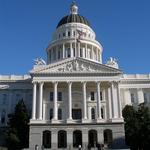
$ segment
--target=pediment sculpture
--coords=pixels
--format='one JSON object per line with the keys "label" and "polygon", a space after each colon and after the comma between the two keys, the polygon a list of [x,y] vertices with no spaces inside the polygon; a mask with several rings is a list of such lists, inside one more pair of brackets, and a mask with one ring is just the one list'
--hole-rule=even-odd
{"label": "pediment sculpture", "polygon": [[91,71],[89,72],[94,71],[98,70],[97,69],[93,68],[90,67],[92,66],[88,66],[82,63],[79,63],[76,59],[76,61],[71,62],[67,64],[61,68],[58,68],[57,71],[64,72],[73,72],[78,71],[76,72],[83,71],[81,72],[87,71]]}
{"label": "pediment sculpture", "polygon": [[34,61],[35,65],[39,65],[38,66],[42,65],[46,65],[46,62],[41,58],[38,58],[34,59]]}

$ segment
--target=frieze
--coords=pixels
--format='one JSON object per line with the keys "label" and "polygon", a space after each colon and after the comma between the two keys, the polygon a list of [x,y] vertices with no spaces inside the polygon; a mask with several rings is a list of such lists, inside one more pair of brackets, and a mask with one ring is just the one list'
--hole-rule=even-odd
{"label": "frieze", "polygon": [[89,71],[87,72],[91,71],[89,72],[98,71],[98,69],[94,68],[93,68],[90,66],[86,66],[85,64],[81,63],[80,64],[77,60],[72,62],[71,62],[67,64],[61,68],[59,68],[53,71],[60,72],[71,72],[80,71],[84,72],[87,71],[85,72]]}

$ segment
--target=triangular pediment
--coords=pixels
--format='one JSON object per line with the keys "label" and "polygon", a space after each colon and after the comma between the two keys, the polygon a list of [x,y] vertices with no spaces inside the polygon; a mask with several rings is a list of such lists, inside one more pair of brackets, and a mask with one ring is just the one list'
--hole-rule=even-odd
{"label": "triangular pediment", "polygon": [[34,74],[43,74],[60,73],[92,73],[105,73],[120,74],[122,73],[121,70],[111,67],[105,65],[89,60],[88,60],[81,58],[70,58],[68,59],[62,60],[62,61],[47,65],[39,66],[40,67],[36,67],[29,73]]}

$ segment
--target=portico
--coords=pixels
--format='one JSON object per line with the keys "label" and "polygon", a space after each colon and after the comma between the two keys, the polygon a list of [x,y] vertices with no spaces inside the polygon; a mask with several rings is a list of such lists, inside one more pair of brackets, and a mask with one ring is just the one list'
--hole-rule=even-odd
{"label": "portico", "polygon": [[[73,97],[74,89],[78,92],[80,92],[80,97],[79,102],[81,105],[80,110],[81,108],[82,115],[82,119],[80,120],[82,123],[99,122],[106,122],[111,120],[120,118],[121,119],[122,114],[120,114],[121,106],[118,101],[119,88],[118,87],[119,82],[101,81],[75,81],[65,81],[67,82],[61,81],[51,81],[53,82],[47,81],[49,82],[43,81],[45,82],[34,82],[33,85],[33,92],[32,119],[33,123],[35,119],[37,121],[42,121],[49,120],[50,122],[50,119],[44,117],[45,115],[43,114],[49,114],[45,111],[48,111],[48,108],[46,109],[44,108],[47,102],[51,104],[50,110],[51,106],[53,109],[53,117],[51,121],[51,123],[63,123],[58,118],[58,108],[61,104],[58,100],[58,93],[59,89],[64,87],[64,92],[62,92],[62,97],[66,96],[66,98],[62,98],[62,102],[66,102],[66,106],[62,109],[68,110],[68,115],[64,118],[63,116],[62,118],[63,122],[71,123],[76,123],[73,121],[72,114],[72,110],[74,105],[79,104],[76,102],[72,100],[76,97]],[[47,88],[51,89],[52,92],[53,90],[53,101],[49,102],[49,97],[45,97],[42,95],[48,94],[44,92]],[[95,116],[96,120],[92,120],[90,109],[91,111],[91,107],[95,108]],[[94,99],[91,99],[91,92],[93,92],[94,90]],[[78,90],[73,86],[75,85],[81,89],[82,91]],[[35,114],[37,109],[39,110],[39,114]],[[105,106],[107,105],[113,109],[109,109]],[[106,111],[107,111],[109,115],[106,115]],[[89,89],[90,86],[92,86],[92,89]],[[90,104],[94,103],[94,105],[93,106]],[[40,102],[36,102],[36,98],[38,101]],[[103,112],[103,117],[102,115]]]}

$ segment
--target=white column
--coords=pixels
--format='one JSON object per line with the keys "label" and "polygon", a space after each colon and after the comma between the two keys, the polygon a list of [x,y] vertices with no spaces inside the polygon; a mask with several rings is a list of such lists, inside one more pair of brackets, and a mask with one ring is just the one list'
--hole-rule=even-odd
{"label": "white column", "polygon": [[104,115],[104,119],[106,120],[107,119],[106,110],[106,106],[103,107]]}
{"label": "white column", "polygon": [[96,48],[96,59],[98,62],[98,48]]}
{"label": "white column", "polygon": [[82,57],[85,58],[85,47],[82,47]]}
{"label": "white column", "polygon": [[102,53],[100,53],[100,60],[99,60],[101,64],[102,62]]}
{"label": "white column", "polygon": [[36,118],[36,95],[37,83],[33,83],[33,95],[32,108],[32,119],[35,120]]}
{"label": "white column", "polygon": [[73,52],[72,43],[70,43],[70,56],[73,57]]}
{"label": "white column", "polygon": [[112,119],[112,107],[111,94],[110,88],[108,88],[108,103],[109,115],[109,119]]}
{"label": "white column", "polygon": [[80,43],[78,43],[78,57],[80,57]]}
{"label": "white column", "polygon": [[58,116],[57,111],[58,113],[57,102],[57,88],[58,82],[54,82],[54,101],[53,99],[54,105],[54,114],[53,119],[56,120],[57,120]]}
{"label": "white column", "polygon": [[44,83],[42,81],[39,86],[39,119],[42,120],[42,115],[43,101],[43,87]]}
{"label": "white column", "polygon": [[65,57],[65,44],[63,42],[63,60]]}
{"label": "white column", "polygon": [[101,107],[100,94],[100,82],[97,82],[97,112],[98,116],[97,114],[98,119],[102,119],[101,116]]}
{"label": "white column", "polygon": [[86,54],[86,58],[88,58],[88,46],[89,45],[85,44]]}
{"label": "white column", "polygon": [[83,95],[83,119],[87,119],[87,109],[86,96],[86,82],[84,82],[82,83]]}
{"label": "white column", "polygon": [[122,118],[122,107],[121,102],[120,93],[119,82],[117,85],[117,93],[118,97],[117,95],[118,103],[118,117],[121,118]]}
{"label": "white column", "polygon": [[87,58],[87,44],[85,44],[85,58]]}
{"label": "white column", "polygon": [[114,86],[114,82],[112,82],[111,85],[111,96],[112,104],[112,108],[113,112],[112,110],[113,114],[113,118],[117,118],[118,117],[117,114],[118,110],[117,105],[118,105],[116,99],[117,98],[115,93]]}
{"label": "white column", "polygon": [[139,104],[144,102],[144,95],[142,89],[137,89],[138,91],[138,102]]}
{"label": "white column", "polygon": [[90,58],[94,59],[94,53],[93,44],[92,46],[92,50],[91,48],[92,52],[92,57]]}
{"label": "white column", "polygon": [[68,100],[69,107],[69,111],[68,114],[69,112],[68,116],[69,114],[68,119],[71,120],[72,118],[72,82],[68,82],[68,98],[69,102]]}
{"label": "white column", "polygon": [[46,112],[46,103],[43,103],[43,120],[46,120],[47,119]]}

